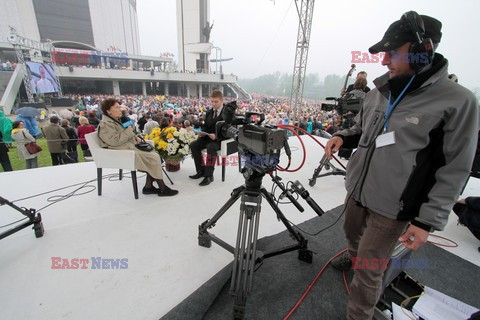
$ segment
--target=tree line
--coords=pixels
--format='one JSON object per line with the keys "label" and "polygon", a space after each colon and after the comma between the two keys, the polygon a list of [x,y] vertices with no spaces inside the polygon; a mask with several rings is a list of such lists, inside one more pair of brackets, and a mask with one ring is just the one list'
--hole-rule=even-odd
{"label": "tree line", "polygon": [[[292,74],[277,72],[270,74],[262,75],[258,77],[250,79],[243,78],[239,78],[238,82],[247,92],[275,96],[281,96],[290,97],[292,89]],[[305,77],[303,95],[305,98],[316,99],[324,99],[327,97],[339,97],[341,89],[345,81],[345,77],[334,74],[326,75],[322,82],[318,73],[308,74]],[[351,78],[349,83],[353,81]]]}
{"label": "tree line", "polygon": [[[292,74],[277,72],[270,74],[262,75],[258,77],[249,79],[243,78],[239,78],[238,82],[247,92],[275,96],[279,96],[290,97],[292,88]],[[318,73],[314,73],[312,74],[307,74],[305,78],[303,97],[311,99],[322,100],[328,97],[339,97],[345,80],[345,76],[341,76],[334,74],[326,75],[322,82]],[[480,87],[471,88],[471,90],[480,101]],[[350,77],[348,85],[354,82],[354,78]],[[373,88],[373,85],[368,85],[372,88]]]}

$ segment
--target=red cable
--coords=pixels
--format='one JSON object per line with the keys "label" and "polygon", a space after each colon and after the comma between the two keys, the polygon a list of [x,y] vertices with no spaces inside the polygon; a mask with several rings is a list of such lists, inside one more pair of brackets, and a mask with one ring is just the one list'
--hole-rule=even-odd
{"label": "red cable", "polygon": [[[290,125],[280,125],[277,127],[286,129],[289,128],[293,133],[292,128],[294,128],[304,133],[310,137],[311,138],[324,149],[325,149],[325,146],[312,135],[303,129],[296,126]],[[333,155],[332,154],[333,159],[335,159],[338,164],[345,170],[346,170],[346,167]]]}
{"label": "red cable", "polygon": [[333,257],[329,260],[327,262],[322,268],[311,283],[309,285],[301,297],[295,305],[284,318],[284,320],[287,320],[295,311],[303,301],[313,287],[313,286],[320,277],[326,268],[331,262],[333,260],[340,255],[347,251],[349,249],[344,249],[338,253]]}
{"label": "red cable", "polygon": [[300,137],[297,132],[290,128],[283,128],[290,131],[296,135],[300,142],[302,146],[303,154],[303,158],[302,162],[298,168],[289,170],[290,169],[288,169],[290,165],[290,159],[286,168],[282,168],[281,166],[277,165],[278,170],[280,171],[291,172],[295,172],[301,169],[303,166],[305,162],[306,158],[306,151],[305,146],[302,139]]}
{"label": "red cable", "polygon": [[342,271],[343,275],[343,279],[345,287],[347,291],[348,296],[350,294],[350,290],[347,282],[346,275],[345,271]]}
{"label": "red cable", "polygon": [[[347,248],[338,253],[333,257],[329,260],[327,262],[322,268],[311,283],[309,285],[301,297],[294,306],[284,318],[286,320],[294,313],[299,306],[304,300],[317,281],[323,273],[326,268],[334,259],[348,250]],[[431,234],[428,236],[439,238],[449,242],[453,243],[453,245],[447,245],[431,241],[427,241],[436,245],[446,247],[452,247],[450,248],[458,247],[458,244],[452,240],[441,236]],[[348,294],[350,294],[350,289],[347,281],[345,272],[343,270],[343,278],[344,284]]]}
{"label": "red cable", "polygon": [[448,245],[435,242],[431,241],[427,241],[435,245],[437,245],[443,247],[455,248],[458,247],[458,244],[452,240],[449,239],[441,236],[430,234],[429,233],[429,237],[434,237],[442,239],[447,241],[448,242],[452,243],[454,245]]}

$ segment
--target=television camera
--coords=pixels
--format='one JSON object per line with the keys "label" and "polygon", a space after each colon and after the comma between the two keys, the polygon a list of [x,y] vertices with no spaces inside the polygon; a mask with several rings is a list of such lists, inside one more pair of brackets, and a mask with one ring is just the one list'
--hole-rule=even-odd
{"label": "television camera", "polygon": [[223,121],[216,122],[216,136],[221,140],[231,138],[237,141],[239,152],[244,168],[244,174],[252,174],[253,169],[261,174],[274,171],[280,160],[281,151],[284,147],[289,160],[291,157],[291,152],[288,143],[286,131],[275,126],[267,125],[263,126],[262,124],[265,118],[264,113],[248,112],[243,116],[235,116],[235,111],[237,106],[235,101],[225,105],[222,114]]}
{"label": "television camera", "polygon": [[332,103],[321,103],[321,110],[326,111],[330,111],[337,110],[338,114],[341,115],[344,120],[342,127],[342,129],[346,129],[351,127],[354,123],[353,119],[360,111],[363,104],[363,99],[358,99],[354,98],[352,94],[346,92],[342,97],[338,98],[332,97],[327,97],[326,100]]}
{"label": "television camera", "polygon": [[[245,179],[245,184],[232,190],[230,197],[214,216],[199,225],[198,245],[210,248],[212,241],[219,245],[234,255],[230,292],[234,296],[233,319],[244,319],[247,296],[252,292],[254,271],[262,264],[264,259],[292,251],[298,250],[298,259],[308,263],[312,262],[313,254],[307,247],[308,242],[292,225],[284,215],[278,206],[278,202],[272,193],[267,191],[262,185],[262,179],[267,173],[272,179],[273,183],[282,190],[281,198],[286,196],[301,212],[305,211],[293,194],[298,193],[314,210],[319,216],[324,213],[298,181],[292,184],[291,188],[281,182],[281,178],[274,174],[280,159],[281,151],[284,147],[290,163],[291,153],[287,140],[286,131],[273,126],[263,125],[264,114],[249,112],[244,116],[235,116],[236,102],[232,102],[224,106],[222,113],[223,120],[216,123],[216,135],[218,139],[233,138],[238,144],[239,154],[244,159],[242,171]],[[262,251],[257,249],[261,204],[264,197],[275,213],[278,220],[282,222],[296,243],[277,249]],[[239,224],[238,225],[236,246],[234,247],[209,232],[219,220],[238,199],[241,199]]]}

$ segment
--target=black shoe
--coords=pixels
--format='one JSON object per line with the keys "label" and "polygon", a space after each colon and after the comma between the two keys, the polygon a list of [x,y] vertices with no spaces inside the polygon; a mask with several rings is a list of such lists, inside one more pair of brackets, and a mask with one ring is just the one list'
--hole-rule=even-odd
{"label": "black shoe", "polygon": [[198,179],[204,177],[203,172],[198,172],[194,175],[189,176],[189,178],[194,179]]}
{"label": "black shoe", "polygon": [[158,194],[159,190],[158,188],[153,187],[149,188],[143,187],[142,192],[142,194],[146,195],[151,194]]}
{"label": "black shoe", "polygon": [[158,192],[158,196],[173,196],[179,193],[179,191],[177,190],[170,189],[169,187],[165,186],[163,190],[159,190]]}
{"label": "black shoe", "polygon": [[202,186],[206,186],[210,184],[210,183],[214,181],[214,180],[213,176],[209,176],[211,177],[204,177],[204,178],[200,183],[199,185]]}
{"label": "black shoe", "polygon": [[352,267],[352,260],[350,254],[347,252],[344,253],[331,262],[332,267],[340,271],[347,271],[351,269]]}

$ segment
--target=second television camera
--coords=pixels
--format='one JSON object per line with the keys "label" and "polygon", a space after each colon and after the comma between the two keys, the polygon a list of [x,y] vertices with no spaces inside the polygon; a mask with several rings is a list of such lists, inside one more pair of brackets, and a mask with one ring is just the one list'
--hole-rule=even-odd
{"label": "second television camera", "polygon": [[350,128],[354,123],[354,118],[360,111],[362,107],[363,103],[363,99],[353,99],[348,93],[339,98],[331,97],[326,98],[327,101],[332,101],[332,103],[322,103],[321,110],[326,111],[330,111],[337,110],[338,114],[341,115],[344,120],[343,129]]}

